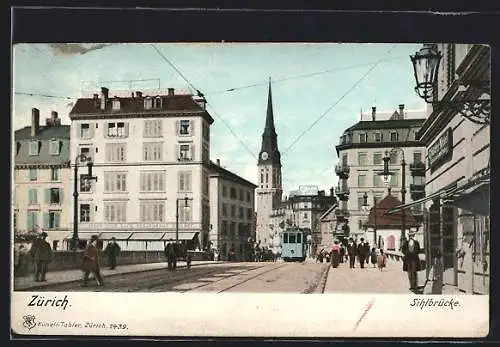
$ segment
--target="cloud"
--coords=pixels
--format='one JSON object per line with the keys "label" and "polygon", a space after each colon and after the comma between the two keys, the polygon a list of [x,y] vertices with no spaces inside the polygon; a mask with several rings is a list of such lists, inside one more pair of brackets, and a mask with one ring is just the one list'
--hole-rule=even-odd
{"label": "cloud", "polygon": [[97,50],[113,45],[111,44],[100,44],[88,45],[76,43],[58,43],[54,44],[50,44],[53,53],[58,56],[74,55],[81,54],[85,54],[91,51]]}

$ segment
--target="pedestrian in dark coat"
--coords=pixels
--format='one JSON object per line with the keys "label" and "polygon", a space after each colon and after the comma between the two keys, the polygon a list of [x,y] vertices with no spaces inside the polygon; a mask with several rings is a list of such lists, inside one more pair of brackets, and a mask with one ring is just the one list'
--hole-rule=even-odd
{"label": "pedestrian in dark coat", "polygon": [[351,268],[355,268],[355,263],[357,252],[356,244],[354,242],[352,238],[350,238],[348,243],[347,246],[347,252],[349,259],[349,267]]}
{"label": "pedestrian in dark coat", "polygon": [[361,238],[360,241],[361,241],[357,248],[358,258],[360,265],[361,268],[364,268],[364,266],[368,253],[366,249],[366,244],[365,246],[364,238]]}
{"label": "pedestrian in dark coat", "polygon": [[366,264],[369,264],[370,259],[369,258],[370,252],[371,254],[370,247],[370,246],[368,242],[366,240],[364,244],[365,249],[363,250],[365,250],[366,258]]}
{"label": "pedestrian in dark coat", "polygon": [[417,272],[421,270],[420,264],[419,254],[421,250],[418,240],[414,240],[414,233],[409,233],[409,240],[403,243],[401,249],[404,256],[403,259],[403,271],[407,271],[410,284],[410,290],[417,290]]}
{"label": "pedestrian in dark coat", "polygon": [[376,267],[377,261],[377,255],[376,248],[372,248],[371,252],[370,253],[370,260],[374,268]]}
{"label": "pedestrian in dark coat", "polygon": [[93,274],[96,280],[98,286],[102,286],[103,282],[102,277],[100,271],[100,260],[99,251],[96,244],[97,244],[98,236],[92,234],[91,239],[84,252],[83,257],[83,269],[84,273],[83,282],[83,286],[87,286],[90,273],[94,273]]}
{"label": "pedestrian in dark coat", "polygon": [[109,265],[111,270],[114,270],[116,267],[116,260],[121,250],[120,246],[116,243],[116,238],[112,236],[111,242],[108,243],[104,252],[107,256]]}
{"label": "pedestrian in dark coat", "polygon": [[340,263],[344,263],[345,253],[346,255],[346,250],[343,244],[342,246],[341,244],[340,249]]}
{"label": "pedestrian in dark coat", "polygon": [[167,259],[168,269],[168,270],[172,271],[174,270],[174,266],[175,254],[173,245],[171,243],[167,243],[164,250],[165,255]]}
{"label": "pedestrian in dark coat", "polygon": [[48,265],[52,259],[52,250],[49,243],[46,240],[47,236],[48,236],[46,232],[42,232],[39,238],[34,241],[30,250],[30,254],[34,260],[35,266],[35,282],[46,281],[46,274],[48,269]]}

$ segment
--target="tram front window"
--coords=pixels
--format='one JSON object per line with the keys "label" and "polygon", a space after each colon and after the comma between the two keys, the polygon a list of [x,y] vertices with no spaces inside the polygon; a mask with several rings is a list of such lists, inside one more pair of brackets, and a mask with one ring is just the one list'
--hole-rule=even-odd
{"label": "tram front window", "polygon": [[283,235],[283,243],[288,243],[289,239],[288,241],[288,235],[289,234],[285,233]]}
{"label": "tram front window", "polygon": [[290,234],[289,235],[289,243],[296,243],[296,234],[294,233]]}
{"label": "tram front window", "polygon": [[301,243],[301,236],[302,236],[299,232],[297,235],[297,243]]}

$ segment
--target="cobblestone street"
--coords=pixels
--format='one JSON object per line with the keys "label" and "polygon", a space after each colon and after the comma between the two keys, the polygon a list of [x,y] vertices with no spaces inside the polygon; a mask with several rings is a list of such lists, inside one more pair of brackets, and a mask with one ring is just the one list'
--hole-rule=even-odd
{"label": "cobblestone street", "polygon": [[382,294],[386,293],[391,294],[411,294],[409,288],[407,274],[403,272],[401,262],[388,261],[386,268],[381,271],[370,264],[365,264],[365,268],[361,269],[356,261],[356,268],[350,270],[348,262],[341,263],[338,268],[330,268],[326,284],[324,293],[336,293],[340,292],[349,293],[373,293]]}

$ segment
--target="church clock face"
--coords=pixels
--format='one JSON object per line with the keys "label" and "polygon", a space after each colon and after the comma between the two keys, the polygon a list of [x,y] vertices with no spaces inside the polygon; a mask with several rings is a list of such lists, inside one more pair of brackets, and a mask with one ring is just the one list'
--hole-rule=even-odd
{"label": "church clock face", "polygon": [[262,160],[267,160],[268,158],[268,153],[266,152],[262,152],[261,156]]}

